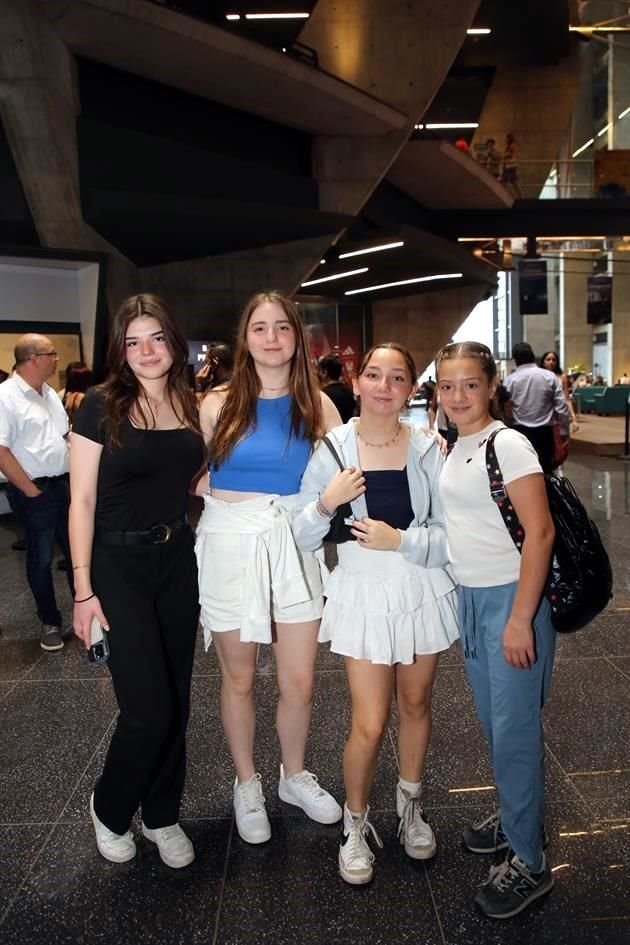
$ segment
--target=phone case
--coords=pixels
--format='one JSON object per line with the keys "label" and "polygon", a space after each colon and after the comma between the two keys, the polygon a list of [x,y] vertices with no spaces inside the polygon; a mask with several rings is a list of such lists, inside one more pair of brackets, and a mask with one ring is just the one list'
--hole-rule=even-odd
{"label": "phone case", "polygon": [[90,631],[90,646],[88,650],[88,660],[92,663],[96,664],[104,662],[108,660],[110,654],[107,636],[98,620],[95,616],[92,620]]}

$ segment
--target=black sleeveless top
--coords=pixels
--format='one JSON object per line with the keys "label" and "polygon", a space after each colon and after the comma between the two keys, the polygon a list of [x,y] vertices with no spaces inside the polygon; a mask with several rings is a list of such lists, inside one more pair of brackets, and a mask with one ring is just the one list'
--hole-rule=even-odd
{"label": "black sleeveless top", "polygon": [[393,469],[364,471],[364,475],[366,482],[366,499],[369,518],[385,522],[392,527],[400,529],[408,528],[414,517],[406,469],[400,470]]}

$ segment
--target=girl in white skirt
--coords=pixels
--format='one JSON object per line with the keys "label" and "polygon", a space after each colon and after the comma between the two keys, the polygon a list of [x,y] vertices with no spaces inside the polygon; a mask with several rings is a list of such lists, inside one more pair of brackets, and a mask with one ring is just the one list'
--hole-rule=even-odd
{"label": "girl in white skirt", "polygon": [[340,806],[304,767],[305,745],[310,725],[318,629],[323,605],[320,566],[313,553],[299,554],[292,536],[289,519],[313,443],[327,429],[341,422],[333,403],[317,389],[310,366],[306,333],[293,302],[275,292],[257,294],[247,302],[239,324],[233,376],[228,386],[208,393],[200,409],[201,426],[208,442],[210,478],[201,483],[205,507],[197,531],[196,551],[199,571],[201,618],[207,648],[213,639],[222,670],[221,709],[224,728],[237,773],[233,794],[237,830],[244,840],[255,845],[269,840],[271,833],[262,787],[254,762],[255,707],[254,690],[257,650],[260,643],[274,643],[280,693],[276,725],[283,755],[278,790],[280,799],[302,808],[314,821],[333,824],[343,816]]}
{"label": "girl in white skirt", "polygon": [[396,343],[377,345],[366,354],[354,383],[354,393],[360,397],[361,415],[327,435],[345,468],[342,472],[327,446],[321,442],[308,463],[298,499],[302,508],[292,524],[297,544],[302,551],[318,549],[339,506],[352,502],[354,540],[338,545],[339,564],[324,587],[326,601],[319,639],[331,642],[332,651],[344,655],[352,702],[352,730],[343,755],[346,802],[338,866],[346,882],[363,885],[372,879],[374,856],[367,841],[370,834],[382,845],[368,817],[368,802],[381,742],[386,731],[394,691],[399,711],[400,778],[396,791],[400,841],[409,857],[426,860],[436,853],[436,840],[420,806],[421,781],[430,737],[432,686],[439,656],[458,636],[455,587],[445,568],[448,556],[436,482],[443,462],[437,440],[399,419],[400,412],[415,388],[416,368],[409,351]]}

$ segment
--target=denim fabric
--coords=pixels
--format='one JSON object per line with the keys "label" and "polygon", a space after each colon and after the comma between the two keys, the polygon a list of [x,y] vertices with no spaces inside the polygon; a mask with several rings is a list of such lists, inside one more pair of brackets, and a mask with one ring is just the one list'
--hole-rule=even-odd
{"label": "denim fabric", "polygon": [[8,501],[14,513],[24,528],[27,547],[26,556],[27,579],[35,600],[39,618],[42,623],[61,627],[62,619],[56,601],[51,568],[56,540],[68,564],[67,576],[72,595],[73,589],[68,533],[69,488],[66,476],[40,480],[41,495],[30,499],[20,490],[8,483],[6,488]]}
{"label": "denim fabric", "polygon": [[488,588],[459,586],[458,590],[460,630],[467,674],[474,696],[477,712],[489,744],[500,808],[501,824],[511,847],[530,868],[537,872],[541,865],[544,810],[544,742],[541,713],[550,689],[556,637],[551,621],[549,604],[544,598],[534,619],[536,661],[529,670],[514,668],[506,662],[503,652],[503,631],[510,614],[517,586],[517,582]]}

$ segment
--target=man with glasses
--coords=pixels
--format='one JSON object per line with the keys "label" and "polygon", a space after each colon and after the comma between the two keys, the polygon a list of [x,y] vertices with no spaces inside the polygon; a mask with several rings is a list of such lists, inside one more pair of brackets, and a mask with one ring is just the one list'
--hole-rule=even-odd
{"label": "man with glasses", "polygon": [[28,582],[36,602],[38,615],[42,625],[40,643],[42,649],[49,652],[62,649],[64,644],[61,631],[62,621],[55,595],[51,566],[56,540],[69,564],[68,578],[72,595],[73,586],[67,526],[69,498],[68,479],[68,422],[65,410],[57,394],[46,382],[56,370],[58,356],[50,339],[42,335],[30,333],[20,337],[15,347],[15,370],[13,375],[0,386],[0,471],[7,480],[7,496],[12,509],[24,527],[27,545],[26,564]]}

